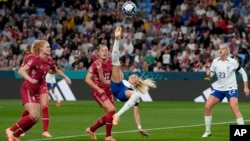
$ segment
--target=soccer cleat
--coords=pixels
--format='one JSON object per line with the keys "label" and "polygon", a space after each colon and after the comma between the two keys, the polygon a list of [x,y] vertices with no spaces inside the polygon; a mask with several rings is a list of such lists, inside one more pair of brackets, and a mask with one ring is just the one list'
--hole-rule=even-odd
{"label": "soccer cleat", "polygon": [[202,138],[206,138],[210,136],[211,136],[211,131],[206,131],[202,136]]}
{"label": "soccer cleat", "polygon": [[61,102],[57,102],[56,105],[56,107],[60,107],[61,106]]}
{"label": "soccer cleat", "polygon": [[118,125],[119,118],[117,114],[114,114],[113,117],[112,125],[114,125],[114,126]]}
{"label": "soccer cleat", "polygon": [[48,131],[44,131],[42,134],[43,137],[50,138],[52,137]]}
{"label": "soccer cleat", "polygon": [[105,141],[116,141],[116,139],[115,139],[111,136],[107,137],[106,136]]}
{"label": "soccer cleat", "polygon": [[96,141],[97,139],[96,134],[95,136],[94,132],[91,131],[89,127],[86,129],[86,133],[88,133],[91,140]]}
{"label": "soccer cleat", "polygon": [[7,128],[5,132],[6,132],[6,136],[8,140],[9,141],[15,141],[14,138],[13,133],[14,132],[9,129],[11,128]]}
{"label": "soccer cleat", "polygon": [[24,137],[25,136],[25,132],[20,135],[22,137]]}

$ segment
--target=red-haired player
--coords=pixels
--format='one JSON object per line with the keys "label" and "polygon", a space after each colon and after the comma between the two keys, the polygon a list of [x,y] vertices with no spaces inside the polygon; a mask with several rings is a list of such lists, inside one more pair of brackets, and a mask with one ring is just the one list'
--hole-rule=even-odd
{"label": "red-haired player", "polygon": [[45,79],[45,76],[50,69],[54,70],[56,73],[61,74],[61,70],[58,70],[51,57],[49,57],[51,53],[51,49],[49,43],[45,40],[35,40],[32,45],[31,50],[31,54],[26,56],[21,66],[18,71],[19,75],[23,77],[25,79],[21,86],[20,92],[21,94],[22,103],[24,106],[26,112],[27,113],[23,116],[15,123],[9,128],[6,129],[6,133],[8,140],[9,141],[19,141],[19,136],[23,133],[27,131],[37,123],[40,117],[40,101],[41,95],[47,96],[48,92]]}

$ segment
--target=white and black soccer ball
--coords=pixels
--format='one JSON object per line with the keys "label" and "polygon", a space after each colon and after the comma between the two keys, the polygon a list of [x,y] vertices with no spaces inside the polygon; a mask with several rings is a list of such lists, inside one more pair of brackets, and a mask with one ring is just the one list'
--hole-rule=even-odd
{"label": "white and black soccer ball", "polygon": [[131,15],[135,14],[136,10],[136,6],[135,3],[134,3],[131,1],[125,1],[127,2],[123,3],[122,7],[122,11],[124,15],[129,16],[133,16]]}

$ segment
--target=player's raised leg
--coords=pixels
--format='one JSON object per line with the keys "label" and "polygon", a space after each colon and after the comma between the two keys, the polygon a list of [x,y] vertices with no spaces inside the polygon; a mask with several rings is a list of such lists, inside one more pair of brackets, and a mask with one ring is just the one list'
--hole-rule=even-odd
{"label": "player's raised leg", "polygon": [[121,27],[117,27],[115,31],[115,39],[111,55],[112,61],[112,71],[111,80],[117,83],[122,81],[123,77],[120,66],[119,54],[120,54],[119,50],[120,44],[119,46],[119,41],[121,37],[122,28]]}

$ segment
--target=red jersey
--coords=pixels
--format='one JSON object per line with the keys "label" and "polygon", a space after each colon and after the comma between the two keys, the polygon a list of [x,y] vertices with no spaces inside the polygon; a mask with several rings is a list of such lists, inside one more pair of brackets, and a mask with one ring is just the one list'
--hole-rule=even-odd
{"label": "red jersey", "polygon": [[[93,62],[89,68],[88,72],[92,74],[93,76],[93,80],[96,85],[102,89],[105,90],[106,94],[111,94],[111,90],[109,85],[105,84],[102,83],[99,77],[97,69],[97,62],[101,61],[99,60],[97,60]],[[109,59],[105,61],[102,61],[102,64],[101,64],[103,72],[103,75],[106,80],[110,80],[111,78],[112,69],[111,71],[112,63],[111,59]],[[94,91],[94,90],[95,89],[91,90]]]}
{"label": "red jersey", "polygon": [[55,69],[56,66],[53,61],[52,58],[49,57],[45,58],[41,58],[40,56],[32,54],[26,56],[23,61],[22,66],[27,65],[30,67],[29,72],[28,70],[28,75],[33,79],[38,80],[38,83],[36,84],[32,84],[28,81],[26,79],[24,83],[25,83],[30,86],[40,85],[45,82],[45,77],[47,73],[50,69]]}

